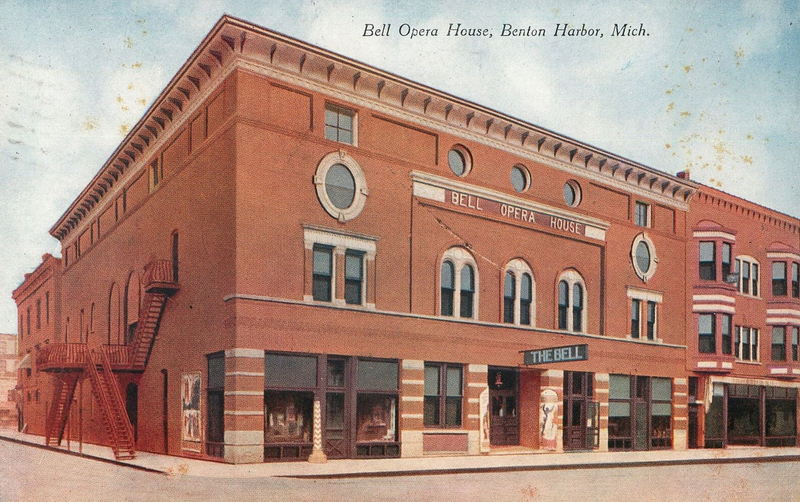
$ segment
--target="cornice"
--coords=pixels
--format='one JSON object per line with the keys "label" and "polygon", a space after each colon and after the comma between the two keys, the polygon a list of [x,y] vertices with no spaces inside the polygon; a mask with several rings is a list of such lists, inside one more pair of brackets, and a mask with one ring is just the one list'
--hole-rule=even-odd
{"label": "cornice", "polygon": [[18,302],[23,301],[34,292],[45,282],[49,279],[55,276],[55,272],[60,263],[60,259],[54,257],[48,253],[42,256],[42,261],[33,272],[26,274],[23,281],[12,293],[12,299]]}
{"label": "cornice", "polygon": [[586,177],[685,211],[697,187],[695,183],[668,174],[524,121],[273,31],[224,14],[86,187],[52,227],[49,233],[62,241],[76,228],[85,226],[87,216],[95,211],[100,202],[111,199],[131,176],[130,172],[138,172],[154,153],[183,123],[215,85],[221,74],[238,65],[306,87],[341,96],[401,119],[470,139],[573,174]]}

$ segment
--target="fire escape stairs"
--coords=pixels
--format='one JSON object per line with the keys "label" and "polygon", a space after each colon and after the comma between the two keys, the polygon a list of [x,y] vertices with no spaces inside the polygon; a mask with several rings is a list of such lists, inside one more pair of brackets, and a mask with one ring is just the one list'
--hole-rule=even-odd
{"label": "fire escape stairs", "polygon": [[136,327],[133,339],[130,346],[129,359],[132,369],[141,370],[145,369],[155,340],[161,317],[167,298],[167,294],[163,292],[149,292],[145,293],[142,307],[140,311],[139,320]]}
{"label": "fire escape stairs", "polygon": [[61,377],[56,379],[55,397],[48,413],[45,440],[47,446],[59,446],[63,438],[64,432],[78,379],[79,373],[65,373]]}
{"label": "fire escape stairs", "polygon": [[92,387],[95,398],[102,412],[107,434],[116,459],[130,459],[135,458],[135,440],[132,425],[128,416],[115,374],[112,371],[108,358],[102,350],[95,349],[87,352],[86,371],[92,383]]}

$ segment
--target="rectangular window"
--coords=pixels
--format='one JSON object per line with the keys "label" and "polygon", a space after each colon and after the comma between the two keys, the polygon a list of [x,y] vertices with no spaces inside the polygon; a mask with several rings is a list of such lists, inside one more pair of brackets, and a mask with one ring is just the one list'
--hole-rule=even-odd
{"label": "rectangular window", "polygon": [[776,296],[785,296],[787,293],[787,287],[786,276],[787,266],[786,262],[773,262],[772,267],[772,294]]}
{"label": "rectangular window", "polygon": [[358,391],[356,416],[357,441],[361,443],[366,442],[393,442],[397,440],[397,417],[398,363],[394,361],[386,361],[359,359],[357,369],[357,385]]}
{"label": "rectangular window", "polygon": [[786,346],[785,342],[786,334],[786,327],[782,326],[775,326],[772,328],[771,361],[786,361]]}
{"label": "rectangular window", "polygon": [[[207,454],[211,456],[224,457],[224,401],[225,361],[224,352],[207,355],[207,399],[206,410],[207,414],[206,449]],[[197,409],[200,409],[200,403],[197,403]]]}
{"label": "rectangular window", "polygon": [[698,324],[699,344],[698,348],[700,353],[716,353],[715,332],[715,328],[716,318],[715,314],[700,314]]}
{"label": "rectangular window", "polygon": [[37,299],[36,302],[36,327],[37,329],[41,329],[41,299]]}
{"label": "rectangular window", "polygon": [[45,311],[46,321],[47,325],[49,325],[50,319],[50,298],[49,291],[45,293]]}
{"label": "rectangular window", "polygon": [[640,338],[640,314],[641,300],[637,299],[632,299],[631,312],[631,334],[632,338]]}
{"label": "rectangular window", "polygon": [[30,336],[31,330],[31,308],[29,307],[27,308],[26,319],[26,331]]}
{"label": "rectangular window", "polygon": [[315,245],[313,248],[313,286],[313,300],[320,301],[330,302],[332,298],[333,251],[331,247]]}
{"label": "rectangular window", "polygon": [[432,427],[460,427],[462,422],[463,378],[463,366],[441,363],[425,363],[424,394],[424,425]]}
{"label": "rectangular window", "polygon": [[721,314],[721,333],[722,353],[729,355],[732,353],[732,349],[731,344],[732,340],[731,335],[732,337],[732,316],[728,314]]}
{"label": "rectangular window", "polygon": [[791,342],[792,360],[794,361],[798,361],[798,339],[800,335],[800,328],[796,327],[792,328]]}
{"label": "rectangular window", "polygon": [[311,388],[316,387],[317,377],[317,356],[278,354],[266,353],[265,358],[265,375],[264,379],[266,387],[297,388]]}
{"label": "rectangular window", "polygon": [[656,340],[656,326],[657,308],[656,303],[652,301],[647,301],[647,340]]}
{"label": "rectangular window", "polygon": [[752,282],[752,286],[751,290],[753,296],[759,296],[759,266],[760,265],[753,263],[751,268],[752,274],[751,280]]}
{"label": "rectangular window", "polygon": [[715,244],[714,242],[700,242],[699,249],[700,254],[699,261],[700,279],[705,280],[716,280]]}
{"label": "rectangular window", "polygon": [[792,296],[796,298],[800,296],[800,264],[796,263],[792,263],[792,277],[791,282]]}
{"label": "rectangular window", "polygon": [[325,115],[325,138],[331,140],[349,144],[354,144],[354,123],[355,111],[332,104],[326,104]]}
{"label": "rectangular window", "polygon": [[21,338],[25,335],[24,330],[23,317],[22,313],[20,313],[19,322],[19,326],[20,338]]}
{"label": "rectangular window", "polygon": [[722,243],[722,255],[721,266],[722,280],[728,283],[729,277],[731,274],[731,254],[732,256],[731,245],[728,243]]}
{"label": "rectangular window", "polygon": [[741,292],[746,294],[750,294],[750,262],[743,261],[741,267]]}
{"label": "rectangular window", "polygon": [[635,225],[643,227],[650,227],[649,216],[649,211],[650,207],[649,204],[637,201],[635,205]]}
{"label": "rectangular window", "polygon": [[159,185],[163,178],[163,169],[157,160],[156,160],[151,163],[149,170],[150,172],[150,190],[155,189]]}
{"label": "rectangular window", "polygon": [[345,302],[348,304],[354,304],[358,305],[362,304],[363,278],[363,261],[364,254],[357,251],[347,250],[345,254]]}

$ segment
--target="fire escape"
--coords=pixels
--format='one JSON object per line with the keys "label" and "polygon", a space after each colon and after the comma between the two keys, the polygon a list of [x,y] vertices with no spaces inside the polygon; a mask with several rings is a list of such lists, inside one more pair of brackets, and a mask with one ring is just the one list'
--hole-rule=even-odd
{"label": "fire escape", "polygon": [[91,349],[84,343],[55,343],[46,345],[36,354],[37,369],[54,373],[56,382],[54,398],[47,415],[46,428],[46,444],[55,446],[61,443],[70,411],[76,386],[80,378],[87,377],[91,381],[94,397],[102,413],[108,439],[117,459],[129,459],[135,457],[135,440],[132,425],[128,416],[115,372],[144,372],[150,355],[168,296],[176,292],[180,287],[173,277],[171,260],[154,260],[145,266],[143,281],[144,294],[134,335],[127,345],[103,345]]}

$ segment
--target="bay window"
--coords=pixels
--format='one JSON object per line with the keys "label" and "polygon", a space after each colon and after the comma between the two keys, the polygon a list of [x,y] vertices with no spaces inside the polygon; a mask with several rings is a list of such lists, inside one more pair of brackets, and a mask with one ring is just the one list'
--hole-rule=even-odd
{"label": "bay window", "polygon": [[716,257],[715,259],[716,247],[715,242],[705,241],[701,241],[699,244],[699,269],[700,279],[705,280],[716,280]]}

